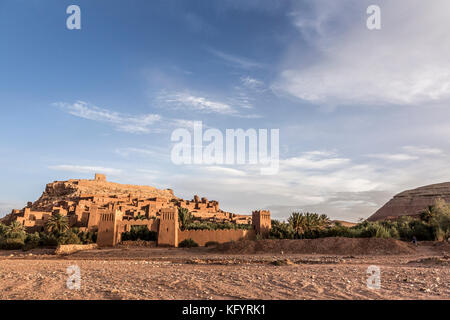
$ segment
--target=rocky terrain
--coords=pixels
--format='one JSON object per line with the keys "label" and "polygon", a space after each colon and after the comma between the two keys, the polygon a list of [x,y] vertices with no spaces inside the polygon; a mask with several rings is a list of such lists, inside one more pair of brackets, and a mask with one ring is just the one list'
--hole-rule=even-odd
{"label": "rocky terrain", "polygon": [[163,190],[150,186],[144,186],[121,184],[107,181],[85,180],[77,180],[73,179],[66,181],[57,181],[47,184],[45,190],[39,199],[32,204],[32,210],[40,211],[48,211],[52,209],[52,207],[63,201],[77,201],[80,197],[93,196],[100,198],[109,198],[111,195],[118,198],[131,196],[133,198],[149,198],[158,197],[170,200],[176,198],[170,189]]}
{"label": "rocky terrain", "polygon": [[[51,249],[37,249],[30,252],[16,251],[0,251],[0,299],[450,299],[450,247],[448,243],[420,243],[418,248],[401,254],[395,250],[389,254],[360,255],[354,254],[303,254],[287,253],[275,248],[265,253],[249,253],[233,254],[233,248],[165,248],[123,247],[85,251],[63,256],[54,255]],[[68,290],[66,283],[68,277],[67,266],[77,265],[81,272],[81,290]],[[381,289],[371,289],[367,287],[367,268],[372,265],[379,266],[381,273]]]}
{"label": "rocky terrain", "polygon": [[366,220],[373,221],[396,218],[404,215],[408,215],[412,216],[420,214],[425,209],[429,206],[433,205],[438,198],[450,203],[450,182],[442,183],[425,186],[410,190],[404,191],[396,195],[382,207]]}

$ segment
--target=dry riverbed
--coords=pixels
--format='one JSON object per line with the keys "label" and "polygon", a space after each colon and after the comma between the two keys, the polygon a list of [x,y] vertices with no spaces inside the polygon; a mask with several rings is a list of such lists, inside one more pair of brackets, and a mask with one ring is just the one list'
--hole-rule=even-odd
{"label": "dry riverbed", "polygon": [[[64,256],[55,256],[51,250],[36,249],[28,252],[16,251],[0,251],[0,299],[279,299],[450,299],[450,261],[448,247],[435,247],[428,245],[418,248],[414,254],[398,255],[329,255],[272,253],[250,254],[235,254],[219,253],[208,248],[179,249],[171,248],[134,248],[124,247],[86,251]],[[367,288],[367,268],[371,265],[379,266],[381,273],[381,289]],[[78,266],[81,274],[80,290],[67,288],[67,268],[72,265]]]}

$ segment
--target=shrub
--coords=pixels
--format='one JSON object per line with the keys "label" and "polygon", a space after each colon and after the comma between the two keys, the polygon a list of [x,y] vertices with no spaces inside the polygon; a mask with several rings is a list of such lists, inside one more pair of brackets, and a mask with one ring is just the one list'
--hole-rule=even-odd
{"label": "shrub", "polygon": [[64,245],[69,244],[81,244],[81,242],[77,235],[72,231],[70,230],[67,231],[60,235],[62,236],[57,238],[57,243],[60,244]]}
{"label": "shrub", "polygon": [[0,237],[4,236],[6,234],[7,226],[4,224],[0,222]]}
{"label": "shrub", "polygon": [[198,245],[193,239],[189,238],[190,239],[186,239],[179,243],[178,246],[181,247],[185,248],[198,247]]}
{"label": "shrub", "polygon": [[80,240],[83,244],[89,244],[94,243],[96,242],[97,234],[96,232],[81,232],[77,234]]}
{"label": "shrub", "polygon": [[122,233],[121,239],[124,241],[130,240],[133,241],[139,240],[148,241],[156,241],[157,239],[157,232],[151,231],[150,231],[147,226],[143,225],[145,226],[133,226],[131,227],[131,231]]}
{"label": "shrub", "polygon": [[215,222],[204,221],[199,223],[192,222],[187,224],[186,225],[184,229],[187,230],[249,230],[251,229],[251,225],[247,224],[236,224],[230,223],[224,222],[226,223],[220,222],[221,223]]}
{"label": "shrub", "polygon": [[15,250],[22,249],[24,245],[24,241],[22,239],[16,238],[3,238],[0,242],[0,249],[7,250]]}
{"label": "shrub", "polygon": [[204,245],[207,247],[216,246],[220,244],[216,241],[209,241]]}
{"label": "shrub", "polygon": [[276,220],[272,220],[272,226],[270,232],[269,237],[273,239],[294,239],[295,231],[290,224],[282,222],[280,222]]}
{"label": "shrub", "polygon": [[41,239],[39,233],[36,232],[32,234],[28,234],[25,240],[25,243],[23,247],[23,250],[28,250],[33,249],[37,247],[41,244]]}
{"label": "shrub", "polygon": [[58,245],[58,240],[55,235],[51,234],[41,233],[40,236],[41,239],[40,244],[43,246],[48,246],[53,247]]}

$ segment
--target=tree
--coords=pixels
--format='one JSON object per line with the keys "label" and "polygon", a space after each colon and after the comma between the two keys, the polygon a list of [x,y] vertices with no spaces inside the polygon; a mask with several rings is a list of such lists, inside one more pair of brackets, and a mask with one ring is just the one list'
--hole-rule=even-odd
{"label": "tree", "polygon": [[428,206],[427,207],[422,213],[421,211],[420,217],[422,221],[428,222],[432,219],[436,212],[435,207],[432,205]]}
{"label": "tree", "polygon": [[295,233],[294,229],[292,227],[289,223],[281,222],[277,220],[272,220],[271,223],[270,238],[277,239],[294,239]]}
{"label": "tree", "polygon": [[68,230],[63,233],[61,233],[57,240],[58,244],[80,244],[81,242],[78,236],[72,230]]}
{"label": "tree", "polygon": [[288,222],[291,226],[297,235],[300,235],[304,233],[305,231],[305,218],[303,214],[301,213],[295,212],[294,211],[288,219]]}
{"label": "tree", "polygon": [[13,221],[10,225],[6,227],[5,234],[6,237],[9,238],[17,238],[24,239],[26,236],[25,229],[23,225],[19,222],[17,221]]}
{"label": "tree", "polygon": [[189,223],[191,223],[192,217],[188,209],[180,207],[179,209],[178,207],[178,212],[179,220],[181,225],[181,229],[184,230]]}
{"label": "tree", "polygon": [[0,237],[4,235],[5,235],[7,228],[8,227],[4,224],[0,222]]}
{"label": "tree", "polygon": [[303,213],[299,213],[295,212],[288,218],[288,222],[292,227],[295,231],[297,237],[303,236],[306,233],[310,233],[321,230],[328,226],[330,223],[330,219],[324,214],[320,215],[316,213],[308,213],[310,212]]}
{"label": "tree", "polygon": [[60,235],[67,231],[69,228],[69,223],[67,217],[58,213],[50,217],[46,224],[46,228],[48,232],[52,233],[55,235]]}

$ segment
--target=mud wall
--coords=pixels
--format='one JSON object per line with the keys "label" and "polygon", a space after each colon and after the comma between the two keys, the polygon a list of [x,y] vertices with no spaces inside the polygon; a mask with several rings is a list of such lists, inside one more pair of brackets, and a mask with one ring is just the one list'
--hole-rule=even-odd
{"label": "mud wall", "polygon": [[254,230],[244,230],[240,229],[238,230],[183,230],[185,231],[178,230],[178,243],[186,239],[191,239],[195,241],[199,246],[203,246],[210,241],[214,241],[219,243],[223,243],[233,241],[237,241],[243,239],[255,239],[256,236]]}

